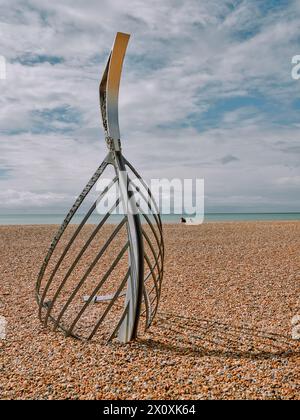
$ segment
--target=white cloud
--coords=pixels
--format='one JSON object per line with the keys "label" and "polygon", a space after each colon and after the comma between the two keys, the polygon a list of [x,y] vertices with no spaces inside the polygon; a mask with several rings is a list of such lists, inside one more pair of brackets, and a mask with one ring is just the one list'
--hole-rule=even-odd
{"label": "white cloud", "polygon": [[[276,113],[262,112],[253,105],[233,110],[225,108],[220,115],[212,115],[210,125],[206,126],[203,122],[215,103],[223,98],[226,104],[232,97],[257,95],[272,104],[276,102],[286,109],[283,119],[292,115],[291,106],[293,99],[299,97],[299,84],[291,79],[291,57],[298,52],[298,33],[300,10],[297,2],[280,10],[260,11],[259,2],[249,0],[226,2],[220,0],[202,1],[197,0],[135,1],[54,1],[49,2],[12,0],[7,6],[3,5],[0,20],[0,54],[7,58],[7,81],[0,81],[1,94],[0,99],[0,167],[11,169],[0,180],[2,191],[0,210],[14,205],[21,207],[31,203],[33,207],[60,206],[64,208],[72,197],[77,194],[104,156],[105,152],[98,102],[98,86],[105,61],[115,33],[119,30],[132,33],[121,86],[120,118],[124,152],[146,177],[170,176],[204,176],[206,181],[207,202],[210,207],[234,200],[237,206],[252,206],[257,197],[264,197],[267,204],[276,210],[281,204],[282,196],[287,209],[297,206],[294,192],[287,196],[287,183],[273,180],[298,177],[299,171],[299,156],[285,151],[298,146],[296,121],[290,123],[278,122]],[[76,121],[46,120],[43,114],[69,105],[80,118]],[[53,65],[46,61],[26,66],[26,54],[31,57],[44,56],[60,57],[60,63]],[[224,156],[238,156],[240,160],[225,165],[221,163]],[[12,202],[11,190],[18,201]]]}
{"label": "white cloud", "polygon": [[300,176],[293,176],[289,177],[282,177],[277,180],[277,183],[281,186],[296,187],[300,187]]}
{"label": "white cloud", "polygon": [[63,194],[51,193],[36,193],[28,191],[13,190],[10,189],[0,192],[0,199],[3,208],[11,209],[13,208],[17,209],[32,208],[42,208],[46,206],[51,206],[56,203],[60,203],[66,198]]}

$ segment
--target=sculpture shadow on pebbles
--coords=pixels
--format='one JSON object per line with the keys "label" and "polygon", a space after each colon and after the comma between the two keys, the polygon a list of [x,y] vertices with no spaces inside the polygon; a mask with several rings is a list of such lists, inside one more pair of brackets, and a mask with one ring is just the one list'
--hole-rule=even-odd
{"label": "sculpture shadow on pebbles", "polygon": [[271,332],[261,330],[255,327],[243,326],[239,326],[216,321],[198,318],[180,316],[172,314],[160,313],[152,327],[152,332],[155,339],[144,340],[143,344],[149,347],[181,354],[193,354],[201,357],[210,356],[238,359],[252,359],[256,360],[273,359],[282,359],[296,356],[300,357],[300,346],[298,342],[289,337]]}

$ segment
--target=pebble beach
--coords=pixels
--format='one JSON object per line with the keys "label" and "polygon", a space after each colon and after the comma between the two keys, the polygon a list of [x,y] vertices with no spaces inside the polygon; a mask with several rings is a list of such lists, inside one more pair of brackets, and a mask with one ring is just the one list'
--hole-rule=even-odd
{"label": "pebble beach", "polygon": [[165,271],[159,310],[151,328],[141,333],[137,341],[124,345],[114,341],[108,344],[96,339],[89,342],[80,341],[43,326],[38,319],[34,291],[36,279],[45,254],[57,229],[55,225],[0,226],[0,316],[4,316],[7,322],[6,337],[0,340],[0,399],[262,399],[300,399],[300,341],[293,339],[292,321],[300,312],[300,221],[277,222],[222,222],[191,226],[169,224],[164,226],[165,248]]}

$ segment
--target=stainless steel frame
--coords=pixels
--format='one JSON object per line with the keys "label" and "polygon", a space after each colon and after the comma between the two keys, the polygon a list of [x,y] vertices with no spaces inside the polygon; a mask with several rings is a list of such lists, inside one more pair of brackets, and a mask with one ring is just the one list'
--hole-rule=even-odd
{"label": "stainless steel frame", "polygon": [[[161,292],[161,285],[163,278],[164,246],[161,220],[157,206],[151,192],[136,170],[123,156],[121,146],[118,116],[118,104],[119,88],[123,62],[130,35],[117,33],[113,47],[109,56],[99,88],[101,113],[106,141],[109,151],[107,155],[71,208],[53,240],[43,262],[36,284],[36,295],[39,308],[39,317],[45,325],[50,321],[54,324],[54,329],[59,328],[69,335],[79,338],[90,339],[95,335],[110,311],[121,296],[126,296],[122,313],[108,337],[108,342],[116,336],[120,342],[126,343],[136,338],[141,317],[145,318],[145,329],[150,326],[157,311]],[[69,326],[65,327],[61,320],[74,301],[84,283],[109,246],[116,238],[123,226],[126,226],[127,240],[123,247],[90,295],[83,297],[83,305],[74,318],[70,320]],[[119,187],[120,195],[113,206],[103,217],[81,249],[68,269],[49,299],[49,292],[56,281],[57,274],[71,247],[91,215],[95,210],[98,202],[103,199],[116,183]],[[95,257],[83,276],[76,283],[76,287],[61,304],[61,294],[70,276],[77,267],[94,238],[108,220],[111,214],[121,203],[126,211],[122,220],[114,229],[112,233]],[[50,274],[46,276],[47,267],[59,242],[73,217],[97,181],[109,165],[114,166],[115,178],[101,193],[98,199],[91,207],[77,227],[61,253]],[[90,305],[97,303],[108,302],[104,311],[87,336],[78,335],[74,331],[76,326]],[[128,270],[116,291],[108,295],[97,295],[126,252],[128,252]],[[138,179],[141,187],[134,184],[129,176],[128,170]],[[148,212],[143,212],[136,197],[146,204]],[[148,287],[152,280],[152,288]],[[140,311],[143,303],[144,310]]]}

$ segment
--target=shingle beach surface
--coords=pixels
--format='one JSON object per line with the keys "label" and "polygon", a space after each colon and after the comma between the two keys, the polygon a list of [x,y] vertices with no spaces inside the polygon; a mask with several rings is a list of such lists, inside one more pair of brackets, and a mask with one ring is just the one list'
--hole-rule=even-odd
{"label": "shingle beach surface", "polygon": [[248,399],[300,399],[300,342],[292,338],[292,319],[300,313],[300,222],[228,222],[224,223],[209,223],[197,226],[164,225],[166,251],[164,280],[159,310],[152,327],[135,342],[124,346],[114,341],[108,345],[97,338],[88,343],[66,337],[60,332],[53,332],[50,327],[43,327],[38,319],[34,288],[40,266],[57,226],[0,226],[0,315],[7,319],[7,338],[0,340],[0,399]]}

